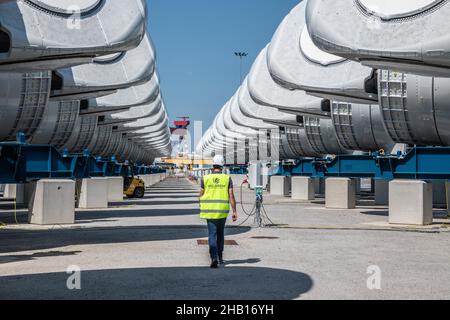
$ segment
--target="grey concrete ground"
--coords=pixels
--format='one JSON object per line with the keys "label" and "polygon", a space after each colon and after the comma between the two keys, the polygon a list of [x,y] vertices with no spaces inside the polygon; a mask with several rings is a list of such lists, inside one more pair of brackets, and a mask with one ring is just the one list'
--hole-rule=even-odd
{"label": "grey concrete ground", "polygon": [[[436,211],[436,224],[427,228],[393,227],[387,225],[387,208],[375,207],[369,194],[364,196],[355,210],[326,210],[322,199],[309,203],[296,202],[287,198],[267,196],[265,208],[275,226],[263,229],[251,228],[252,218],[239,227],[246,217],[240,208],[241,217],[237,224],[229,223],[227,238],[236,241],[239,245],[226,247],[227,266],[223,269],[209,270],[207,247],[198,245],[197,240],[206,238],[207,232],[203,222],[198,217],[197,186],[186,180],[170,179],[148,190],[145,199],[126,201],[107,210],[77,210],[77,225],[45,227],[26,225],[26,210],[17,210],[18,226],[9,202],[0,203],[0,221],[7,225],[0,228],[0,299],[256,299],[450,299],[450,236],[446,212]],[[68,267],[73,265],[81,267],[81,290],[68,290],[66,284],[70,274],[66,273]],[[369,290],[367,286],[368,270],[372,266],[377,266],[381,272],[381,290]],[[244,208],[250,209],[253,196],[252,191],[244,190]]]}

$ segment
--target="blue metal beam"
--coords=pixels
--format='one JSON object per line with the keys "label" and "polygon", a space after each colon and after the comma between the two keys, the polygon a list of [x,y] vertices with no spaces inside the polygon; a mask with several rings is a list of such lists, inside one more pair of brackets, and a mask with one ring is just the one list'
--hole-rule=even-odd
{"label": "blue metal beam", "polygon": [[162,167],[146,166],[135,166],[128,163],[119,163],[114,157],[110,159],[95,158],[86,151],[82,154],[74,155],[65,151],[61,153],[51,145],[31,145],[24,143],[23,135],[18,135],[17,142],[10,142],[0,143],[0,183],[4,184],[15,183],[25,183],[36,180],[48,178],[53,179],[78,179],[96,177],[129,176],[163,172]]}
{"label": "blue metal beam", "polygon": [[417,147],[412,149],[406,154],[389,155],[387,156],[375,153],[371,155],[341,155],[331,158],[302,159],[297,161],[293,164],[281,164],[275,175],[322,177],[372,178],[382,180],[405,179],[436,180],[441,180],[450,179],[450,148],[446,147]]}
{"label": "blue metal beam", "polygon": [[243,175],[249,174],[248,173],[248,166],[244,165],[231,165],[233,166],[229,166],[230,174]]}

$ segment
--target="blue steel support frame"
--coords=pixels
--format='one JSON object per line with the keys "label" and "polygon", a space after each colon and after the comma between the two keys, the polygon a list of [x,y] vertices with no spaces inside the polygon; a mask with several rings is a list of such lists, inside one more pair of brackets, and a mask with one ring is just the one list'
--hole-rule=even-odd
{"label": "blue steel support frame", "polygon": [[162,168],[151,166],[135,166],[128,163],[120,163],[114,158],[108,159],[96,158],[90,155],[87,150],[81,154],[76,155],[70,154],[66,151],[61,153],[51,145],[29,145],[24,142],[24,136],[19,134],[17,138],[17,142],[10,142],[0,143],[0,183],[5,184],[18,184],[46,178],[53,179],[78,179],[94,177],[105,177],[138,175],[163,172]]}
{"label": "blue steel support frame", "polygon": [[293,164],[281,164],[276,175],[321,177],[371,178],[381,180],[406,179],[429,180],[446,180],[450,179],[450,148],[446,147],[414,147],[406,154],[390,155],[386,156],[375,153],[371,155],[340,155],[333,158],[302,159],[297,161]]}
{"label": "blue steel support frame", "polygon": [[243,175],[248,174],[248,166],[244,165],[231,165],[233,166],[229,166],[230,172],[230,174]]}

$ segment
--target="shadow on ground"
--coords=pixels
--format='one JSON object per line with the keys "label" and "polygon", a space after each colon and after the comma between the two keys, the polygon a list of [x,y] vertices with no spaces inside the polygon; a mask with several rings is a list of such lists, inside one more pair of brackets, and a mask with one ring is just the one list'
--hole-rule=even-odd
{"label": "shadow on ground", "polygon": [[82,251],[52,251],[48,252],[39,252],[31,254],[19,255],[0,256],[0,264],[23,261],[28,261],[35,260],[39,258],[55,257],[66,256],[71,256],[76,255],[82,253]]}
{"label": "shadow on ground", "polygon": [[[389,217],[389,211],[387,210],[380,210],[376,211],[362,211],[361,214],[367,215],[378,216]],[[434,219],[447,219],[449,218],[447,212],[439,210],[435,210],[434,209],[433,214]]]}
{"label": "shadow on ground", "polygon": [[78,211],[76,214],[76,222],[83,222],[89,220],[100,220],[114,218],[134,218],[145,217],[182,216],[199,215],[199,209],[136,209],[129,210],[125,210],[91,211]]}
{"label": "shadow on ground", "polygon": [[[162,225],[156,225],[154,226],[108,227],[98,228],[94,227],[90,228],[76,229],[59,229],[40,231],[4,231],[0,232],[0,253],[14,253],[22,251],[41,250],[50,250],[67,246],[105,244],[126,243],[156,241],[163,241],[206,238],[208,234],[206,226],[199,226],[177,225],[172,226]],[[226,229],[226,235],[231,236],[248,232],[252,229],[248,227],[234,227]]]}
{"label": "shadow on ground", "polygon": [[[141,218],[150,217],[190,216],[199,215],[199,209],[186,209],[182,208],[178,209],[139,209],[139,207],[133,208],[126,210],[127,203],[122,203],[118,210],[89,210],[77,211],[75,217],[76,223],[108,222],[112,222],[112,219],[123,218]],[[10,225],[14,225],[16,222],[16,217],[19,224],[28,224],[28,211],[21,211],[14,214],[14,211],[3,211],[0,215],[0,222]],[[186,203],[178,203],[182,205]],[[123,206],[124,210],[120,210]],[[188,204],[192,204],[190,201]],[[152,204],[156,205],[158,204],[154,203]],[[132,203],[127,205],[133,205]]]}
{"label": "shadow on ground", "polygon": [[66,272],[0,277],[0,299],[24,299],[57,300],[62,299],[75,300],[82,299],[97,300],[101,299],[126,300],[146,300],[150,299],[173,300],[288,300],[297,298],[313,288],[313,281],[311,277],[303,273],[279,269],[246,267],[228,267],[216,270],[199,267],[180,267],[176,268],[153,268],[81,271],[81,290],[68,291],[66,284],[69,276]]}
{"label": "shadow on ground", "polygon": [[[197,204],[200,202],[197,200],[181,200],[183,201],[177,200],[170,201],[168,200],[164,201],[160,201],[154,200],[155,201],[135,200],[126,200],[128,201],[120,202],[115,202],[109,203],[109,207],[120,207],[124,206],[124,207],[132,205],[138,205],[136,206],[143,205],[157,205],[161,206],[162,205],[166,206],[179,205],[190,205]],[[168,198],[166,197],[158,197],[161,198]]]}

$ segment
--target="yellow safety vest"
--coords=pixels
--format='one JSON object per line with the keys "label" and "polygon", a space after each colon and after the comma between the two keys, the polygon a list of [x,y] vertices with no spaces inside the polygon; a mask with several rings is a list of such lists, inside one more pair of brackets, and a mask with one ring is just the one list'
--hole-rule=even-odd
{"label": "yellow safety vest", "polygon": [[208,220],[215,220],[224,219],[228,217],[230,210],[229,185],[230,177],[224,174],[212,174],[204,177],[204,195],[200,199],[200,218]]}

